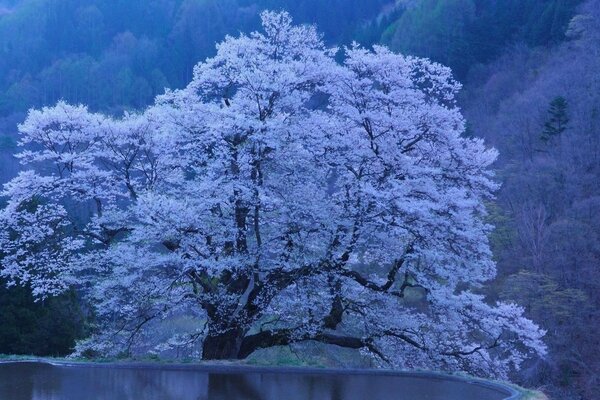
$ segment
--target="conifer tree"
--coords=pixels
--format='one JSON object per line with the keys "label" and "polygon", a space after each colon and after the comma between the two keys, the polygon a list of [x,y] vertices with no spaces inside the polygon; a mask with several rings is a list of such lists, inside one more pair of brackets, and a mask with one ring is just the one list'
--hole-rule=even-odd
{"label": "conifer tree", "polygon": [[568,107],[567,100],[561,96],[556,97],[550,102],[548,112],[548,119],[544,124],[543,131],[540,138],[546,143],[550,142],[553,138],[558,137],[568,128],[569,119],[567,111]]}

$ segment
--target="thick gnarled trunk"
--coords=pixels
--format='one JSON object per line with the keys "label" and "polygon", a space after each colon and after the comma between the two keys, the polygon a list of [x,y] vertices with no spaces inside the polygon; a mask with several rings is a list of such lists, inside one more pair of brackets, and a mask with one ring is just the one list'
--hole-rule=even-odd
{"label": "thick gnarled trunk", "polygon": [[203,343],[203,348],[202,359],[207,360],[217,360],[240,359],[240,350],[244,334],[240,329],[234,329],[223,333],[210,335],[206,337]]}
{"label": "thick gnarled trunk", "polygon": [[202,358],[205,360],[223,360],[244,359],[251,355],[256,350],[278,346],[284,346],[296,342],[311,340],[347,348],[358,349],[365,347],[385,358],[372,344],[372,340],[329,333],[319,333],[315,335],[294,335],[293,330],[287,329],[274,330],[262,331],[251,335],[245,336],[243,330],[231,330],[217,335],[207,336],[203,344],[203,354]]}
{"label": "thick gnarled trunk", "polygon": [[[271,331],[262,331],[258,333],[246,336],[243,330],[239,329],[237,330],[230,330],[226,332],[212,335],[206,337],[203,343],[203,352],[202,359],[207,360],[223,360],[244,359],[257,350],[277,346],[287,345],[293,342],[292,335],[292,330],[286,329]],[[302,339],[296,338],[299,341],[310,339],[307,337]]]}

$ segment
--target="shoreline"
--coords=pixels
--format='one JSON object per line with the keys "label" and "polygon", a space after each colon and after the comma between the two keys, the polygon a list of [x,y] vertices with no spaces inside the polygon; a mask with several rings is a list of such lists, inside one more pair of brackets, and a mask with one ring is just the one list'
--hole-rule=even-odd
{"label": "shoreline", "polygon": [[548,400],[542,393],[522,388],[511,383],[478,378],[460,373],[450,373],[426,371],[413,371],[386,369],[331,368],[327,367],[276,365],[249,364],[242,361],[205,361],[175,362],[171,360],[137,360],[133,359],[117,360],[88,360],[46,357],[1,355],[0,364],[17,363],[40,363],[63,367],[108,368],[149,369],[160,369],[178,371],[196,371],[208,373],[234,374],[245,373],[280,374],[325,375],[363,375],[401,377],[458,381],[485,387],[498,391],[509,396],[504,400]]}

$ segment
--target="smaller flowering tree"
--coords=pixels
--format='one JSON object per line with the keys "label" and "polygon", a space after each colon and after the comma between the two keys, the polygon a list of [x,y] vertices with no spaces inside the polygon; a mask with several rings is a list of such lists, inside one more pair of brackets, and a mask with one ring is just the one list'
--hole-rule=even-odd
{"label": "smaller flowering tree", "polygon": [[[288,13],[262,13],[264,32],[227,39],[217,47],[217,55],[196,66],[193,80],[185,89],[165,92],[149,110],[117,119],[89,112],[85,107],[59,103],[54,107],[31,111],[20,129],[24,149],[18,157],[28,168],[4,187],[9,205],[1,212],[2,275],[13,282],[29,283],[37,296],[52,295],[77,285],[94,305],[99,324],[96,334],[78,346],[108,353],[145,351],[176,345],[199,346],[204,359],[245,358],[258,349],[309,341],[359,350],[385,364],[406,368],[431,368],[467,371],[482,375],[504,376],[531,354],[545,354],[541,331],[514,304],[489,304],[476,290],[496,274],[487,239],[491,227],[484,223],[484,204],[496,188],[488,168],[497,155],[480,140],[462,137],[464,122],[454,98],[460,87],[447,68],[423,59],[402,56],[378,46],[371,51],[355,45],[346,50],[343,65],[335,61],[336,50],[326,48],[312,26],[293,26]],[[164,319],[183,315],[195,317],[193,327],[160,341],[152,330]]]}

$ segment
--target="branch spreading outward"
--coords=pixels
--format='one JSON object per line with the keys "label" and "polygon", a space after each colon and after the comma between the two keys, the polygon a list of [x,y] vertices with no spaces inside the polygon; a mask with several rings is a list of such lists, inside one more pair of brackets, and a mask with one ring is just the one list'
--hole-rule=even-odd
{"label": "branch spreading outward", "polygon": [[[335,62],[337,50],[325,47],[313,26],[294,26],[288,13],[263,12],[263,31],[227,39],[218,45],[216,56],[196,65],[192,82],[184,89],[166,92],[147,110],[116,119],[61,102],[53,107],[30,111],[20,128],[23,171],[3,188],[8,204],[0,214],[1,275],[12,283],[30,284],[39,299],[77,286],[96,311],[100,329],[78,345],[78,352],[91,349],[102,353],[164,351],[170,347],[187,346],[204,358],[244,358],[260,348],[310,341],[355,349],[384,363],[406,368],[434,368],[502,376],[532,354],[544,354],[543,333],[512,304],[490,304],[472,291],[496,274],[487,239],[491,227],[484,223],[485,204],[496,188],[489,167],[497,155],[480,140],[462,136],[465,124],[454,98],[460,87],[447,68],[427,60],[395,54],[380,45],[369,51],[357,45],[344,49],[344,63]],[[176,318],[188,320],[171,339],[157,333]]]}

